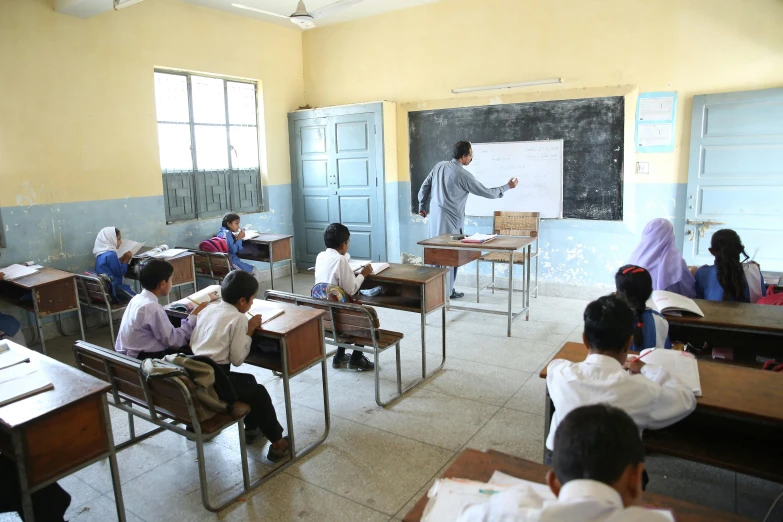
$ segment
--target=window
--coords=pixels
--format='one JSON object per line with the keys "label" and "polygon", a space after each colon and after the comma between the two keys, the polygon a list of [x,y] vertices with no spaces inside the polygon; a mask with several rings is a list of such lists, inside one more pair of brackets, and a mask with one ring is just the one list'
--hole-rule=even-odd
{"label": "window", "polygon": [[166,218],[168,223],[198,218],[212,218],[230,211],[241,212],[253,212],[261,210],[260,192],[256,84],[176,72],[155,71],[154,76],[161,166],[163,177]]}

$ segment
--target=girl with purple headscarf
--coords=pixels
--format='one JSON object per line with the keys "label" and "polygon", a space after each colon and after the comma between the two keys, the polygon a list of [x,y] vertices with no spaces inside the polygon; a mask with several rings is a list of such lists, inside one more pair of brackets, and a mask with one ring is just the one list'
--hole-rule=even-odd
{"label": "girl with purple headscarf", "polygon": [[680,252],[675,245],[675,237],[673,225],[667,219],[659,218],[649,222],[644,229],[640,243],[630,257],[629,263],[646,268],[652,277],[654,290],[664,290],[676,293],[691,298],[696,298],[695,280]]}

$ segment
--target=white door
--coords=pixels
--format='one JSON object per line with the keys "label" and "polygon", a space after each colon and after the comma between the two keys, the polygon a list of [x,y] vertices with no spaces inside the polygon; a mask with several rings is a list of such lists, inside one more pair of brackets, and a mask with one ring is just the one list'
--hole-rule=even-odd
{"label": "white door", "polygon": [[695,96],[693,106],[686,212],[686,219],[683,254],[689,265],[711,264],[714,260],[708,250],[712,234],[722,228],[731,228],[739,234],[750,256],[757,252],[755,259],[764,271],[783,272],[783,89],[765,90]]}

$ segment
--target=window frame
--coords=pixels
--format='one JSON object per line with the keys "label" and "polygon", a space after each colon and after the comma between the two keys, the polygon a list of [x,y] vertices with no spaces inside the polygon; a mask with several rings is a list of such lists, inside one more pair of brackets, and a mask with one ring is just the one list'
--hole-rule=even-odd
{"label": "window frame", "polygon": [[[258,82],[251,80],[235,78],[211,74],[155,67],[153,77],[156,73],[184,77],[186,81],[188,112],[188,122],[159,120],[157,113],[158,109],[156,101],[156,129],[160,124],[189,125],[191,161],[192,169],[161,169],[164,188],[164,204],[167,225],[191,220],[212,219],[221,214],[199,207],[199,174],[216,173],[224,173],[227,177],[226,186],[229,192],[229,201],[235,197],[231,194],[234,178],[244,173],[255,173],[258,196],[257,206],[249,209],[232,208],[234,212],[241,214],[257,213],[264,211],[263,191],[261,173],[261,124],[259,110],[259,101]],[[192,81],[193,76],[220,80],[223,84],[223,106],[225,123],[196,123],[194,119],[193,88]],[[199,169],[197,156],[196,133],[196,125],[208,127],[223,127],[226,133],[227,169]],[[165,179],[167,175],[184,175],[191,174],[189,189],[192,193],[194,215],[180,218],[170,215],[167,194],[167,184]],[[251,85],[253,89],[254,107],[254,124],[244,123],[232,124],[230,118],[228,82]],[[256,167],[235,168],[233,163],[236,150],[231,143],[231,127],[255,128],[256,148]],[[161,145],[158,131],[159,155]]]}

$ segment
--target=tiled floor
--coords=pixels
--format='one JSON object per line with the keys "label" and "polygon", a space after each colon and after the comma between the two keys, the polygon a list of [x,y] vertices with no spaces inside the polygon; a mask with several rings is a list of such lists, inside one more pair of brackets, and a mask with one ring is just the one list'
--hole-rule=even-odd
{"label": "tiled floor", "polygon": [[[385,410],[374,403],[373,375],[329,368],[331,431],[326,442],[309,455],[217,515],[206,511],[201,504],[195,446],[173,433],[159,434],[121,452],[118,457],[128,521],[164,521],[239,520],[386,521],[400,519],[463,448],[491,448],[540,462],[543,450],[544,382],[536,375],[564,342],[581,339],[581,314],[586,301],[541,296],[532,300],[531,320],[516,320],[509,339],[503,317],[450,311],[447,316],[448,359],[443,371]],[[650,489],[761,520],[781,486],[729,472],[662,457],[649,457]],[[103,461],[60,481],[73,497],[69,520],[103,522],[116,519],[108,465]],[[319,436],[324,422],[319,366],[292,380],[297,446],[305,444]],[[206,457],[211,492],[219,497],[237,488],[241,479],[236,429],[226,431],[207,446]],[[403,380],[411,381],[421,370],[421,328],[419,315],[378,308],[383,328],[404,332],[402,347]],[[440,365],[441,315],[431,314],[426,327],[428,369]],[[254,373],[270,390],[283,426],[285,414],[281,381],[267,371],[246,366],[241,370]],[[383,394],[394,392],[394,353],[390,350],[381,357]],[[269,469],[263,441],[249,447],[252,477]],[[46,343],[51,355],[70,363],[72,338],[59,338]],[[117,442],[128,439],[128,417],[112,408],[113,428]],[[507,295],[482,293],[482,303],[502,310]],[[109,347],[107,327],[87,333],[90,342]],[[296,281],[297,292],[307,294],[312,283],[311,274],[298,274]],[[136,421],[137,433],[150,428],[142,421]],[[475,291],[465,287],[466,301],[475,298]],[[0,522],[17,520],[16,516],[0,515]],[[286,289],[289,281],[281,280],[280,288]]]}

